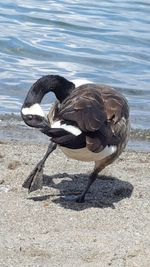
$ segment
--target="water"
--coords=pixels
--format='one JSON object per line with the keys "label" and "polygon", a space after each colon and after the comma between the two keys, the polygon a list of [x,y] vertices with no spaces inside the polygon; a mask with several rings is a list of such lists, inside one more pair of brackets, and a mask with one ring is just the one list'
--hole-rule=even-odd
{"label": "water", "polygon": [[[131,114],[132,128],[136,131],[143,131],[143,136],[150,137],[150,25],[150,1],[142,0],[132,1],[126,0],[120,1],[116,0],[100,1],[77,0],[53,1],[48,0],[42,1],[36,0],[24,1],[18,0],[14,1],[6,0],[0,3],[0,101],[0,117],[5,113],[14,113],[19,114],[21,106],[27,92],[34,81],[40,77],[47,74],[58,74],[70,79],[81,79],[86,78],[93,82],[107,84],[115,87],[119,90],[124,93],[128,100],[131,108]],[[46,110],[50,103],[55,100],[51,95],[46,98],[44,107]]]}

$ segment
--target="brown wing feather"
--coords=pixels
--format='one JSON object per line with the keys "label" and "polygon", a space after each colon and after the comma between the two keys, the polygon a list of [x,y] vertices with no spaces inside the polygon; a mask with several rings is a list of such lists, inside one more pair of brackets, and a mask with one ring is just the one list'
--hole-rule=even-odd
{"label": "brown wing feather", "polygon": [[102,98],[104,102],[105,107],[107,115],[107,117],[108,121],[112,121],[115,123],[116,123],[121,120],[122,116],[123,117],[126,119],[128,119],[129,115],[129,109],[127,101],[123,96],[122,94],[121,94],[117,91],[109,87],[103,86],[101,88],[101,92]]}
{"label": "brown wing feather", "polygon": [[59,115],[62,119],[67,120],[74,121],[82,131],[86,133],[86,132],[91,131],[89,132],[94,132],[100,129],[100,128],[107,119],[107,116],[103,101],[101,97],[101,94],[95,90],[94,91],[95,87],[93,84],[91,89],[91,85],[83,85],[85,86],[81,86],[71,94],[71,96],[64,102],[63,103],[60,110]]}
{"label": "brown wing feather", "polygon": [[[129,114],[128,106],[126,101],[121,94],[109,87],[96,85],[92,84],[88,84],[79,87],[72,92],[70,96],[61,104],[58,112],[56,115],[62,120],[72,121],[74,123],[85,133],[86,137],[86,142],[87,148],[91,151],[98,152],[102,150],[107,144],[111,145],[112,144],[118,145],[121,141],[122,137],[121,131],[125,132],[124,126],[126,130],[126,122],[128,118]],[[95,132],[99,133],[95,137]]]}

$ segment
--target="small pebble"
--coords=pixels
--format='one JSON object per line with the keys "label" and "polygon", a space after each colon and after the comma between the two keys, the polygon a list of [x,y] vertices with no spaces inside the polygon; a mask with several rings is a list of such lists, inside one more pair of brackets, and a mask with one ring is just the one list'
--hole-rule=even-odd
{"label": "small pebble", "polygon": [[1,187],[0,188],[0,192],[5,192],[6,194],[9,190],[9,188],[3,186]]}
{"label": "small pebble", "polygon": [[22,164],[18,161],[13,161],[8,164],[8,169],[13,170],[14,170],[20,166]]}

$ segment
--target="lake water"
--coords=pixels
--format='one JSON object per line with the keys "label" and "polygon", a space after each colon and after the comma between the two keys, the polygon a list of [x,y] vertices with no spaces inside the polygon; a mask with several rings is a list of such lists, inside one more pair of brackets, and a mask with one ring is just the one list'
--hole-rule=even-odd
{"label": "lake water", "polygon": [[[76,0],[54,1],[47,0],[43,1],[35,0],[29,0],[25,1],[17,0],[6,0],[0,3],[0,108],[0,119],[6,114],[14,113],[18,115],[26,94],[33,82],[40,77],[47,74],[58,74],[70,79],[87,79],[93,82],[107,84],[117,88],[127,97],[131,108],[131,119],[133,132],[143,138],[150,138],[150,0],[140,0],[134,1],[124,0],[120,1],[116,0],[100,1]],[[44,109],[48,109],[49,103],[53,102],[54,98],[50,95],[45,99]]]}

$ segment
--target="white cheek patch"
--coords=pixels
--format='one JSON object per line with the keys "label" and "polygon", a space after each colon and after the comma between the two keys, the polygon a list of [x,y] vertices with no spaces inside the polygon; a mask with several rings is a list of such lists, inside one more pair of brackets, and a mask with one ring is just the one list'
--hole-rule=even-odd
{"label": "white cheek patch", "polygon": [[58,121],[54,122],[51,126],[51,128],[60,128],[66,130],[66,131],[71,133],[76,136],[80,135],[82,132],[79,128],[72,125],[63,124],[62,125],[60,121]]}
{"label": "white cheek patch", "polygon": [[45,116],[44,112],[41,107],[38,103],[34,104],[33,105],[29,107],[24,108],[23,107],[21,111],[23,115],[38,115],[42,117],[46,117]]}

